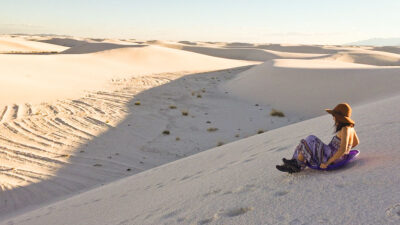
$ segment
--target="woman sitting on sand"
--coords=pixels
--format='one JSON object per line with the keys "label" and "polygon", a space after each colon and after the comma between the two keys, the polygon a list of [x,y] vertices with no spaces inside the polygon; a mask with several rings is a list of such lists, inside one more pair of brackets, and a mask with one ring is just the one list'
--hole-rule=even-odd
{"label": "woman sitting on sand", "polygon": [[276,168],[281,171],[290,173],[299,172],[306,167],[307,163],[313,166],[318,166],[321,168],[325,168],[350,152],[350,149],[358,145],[359,141],[358,137],[354,128],[354,122],[351,118],[351,107],[346,103],[340,103],[333,110],[329,109],[325,110],[332,115],[335,122],[336,130],[336,134],[328,145],[324,144],[319,138],[313,135],[308,136],[306,139],[302,139],[300,143],[296,148],[291,160],[283,158],[284,165],[277,165]]}

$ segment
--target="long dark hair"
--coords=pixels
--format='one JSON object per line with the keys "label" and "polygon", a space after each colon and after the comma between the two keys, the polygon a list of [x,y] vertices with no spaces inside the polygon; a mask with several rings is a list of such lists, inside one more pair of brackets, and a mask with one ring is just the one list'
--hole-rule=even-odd
{"label": "long dark hair", "polygon": [[335,120],[336,121],[334,126],[335,128],[335,132],[333,133],[336,133],[342,129],[344,127],[345,127],[349,126],[354,127],[354,124],[350,123],[347,123],[339,122]]}

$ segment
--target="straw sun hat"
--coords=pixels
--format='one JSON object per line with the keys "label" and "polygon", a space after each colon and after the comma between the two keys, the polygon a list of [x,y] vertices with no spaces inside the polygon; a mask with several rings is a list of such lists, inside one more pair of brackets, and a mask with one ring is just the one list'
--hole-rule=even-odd
{"label": "straw sun hat", "polygon": [[339,103],[333,110],[331,109],[325,109],[328,113],[333,115],[336,119],[337,121],[345,123],[355,124],[355,122],[350,118],[351,116],[352,110],[349,104],[345,103]]}

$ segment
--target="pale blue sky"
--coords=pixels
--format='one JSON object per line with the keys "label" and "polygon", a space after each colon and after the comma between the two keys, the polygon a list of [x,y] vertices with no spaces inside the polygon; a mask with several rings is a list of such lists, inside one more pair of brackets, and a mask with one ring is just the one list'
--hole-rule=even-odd
{"label": "pale blue sky", "polygon": [[108,0],[0,0],[0,34],[11,33],[42,33],[65,34],[83,37],[96,37],[123,38],[202,41],[226,41],[288,43],[338,44],[376,37],[400,37],[400,0],[266,0],[201,0],[197,1],[183,0]]}

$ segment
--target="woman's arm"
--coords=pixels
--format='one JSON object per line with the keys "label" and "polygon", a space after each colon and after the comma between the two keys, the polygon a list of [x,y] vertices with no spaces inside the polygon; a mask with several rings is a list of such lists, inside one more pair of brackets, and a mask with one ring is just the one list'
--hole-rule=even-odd
{"label": "woman's arm", "polygon": [[358,145],[359,143],[359,139],[355,131],[354,134],[354,135],[352,148]]}
{"label": "woman's arm", "polygon": [[350,137],[349,133],[349,129],[351,128],[345,127],[341,129],[341,143],[339,148],[337,152],[325,163],[327,166],[332,163],[336,160],[340,158],[346,151],[346,149],[348,145]]}

